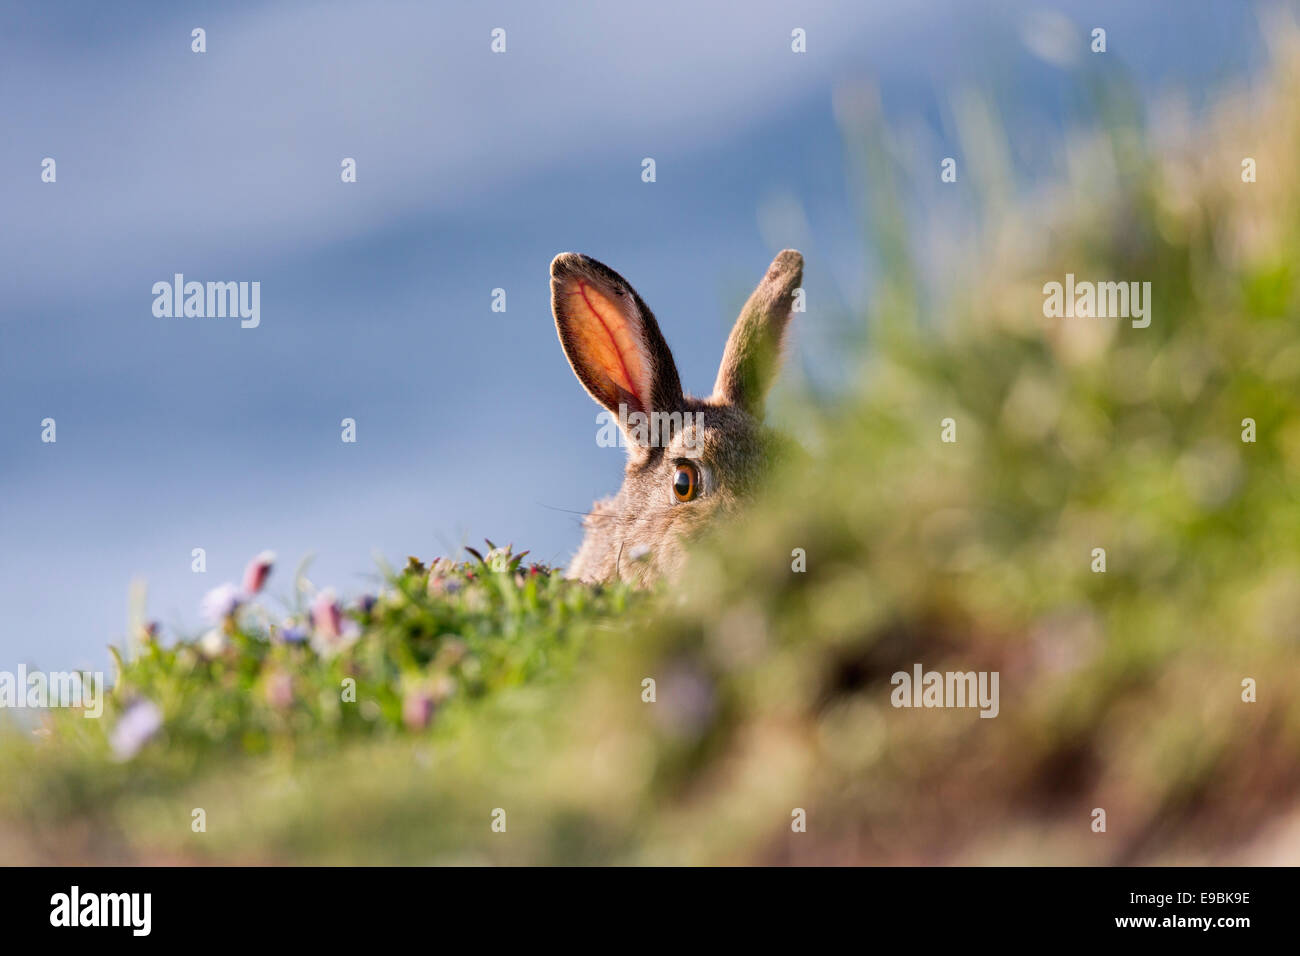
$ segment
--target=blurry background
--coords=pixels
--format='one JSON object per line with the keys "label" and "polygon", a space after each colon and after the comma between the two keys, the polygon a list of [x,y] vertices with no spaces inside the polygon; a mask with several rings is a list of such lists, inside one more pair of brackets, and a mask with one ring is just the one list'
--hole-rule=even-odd
{"label": "blurry background", "polygon": [[[313,578],[356,594],[377,571],[373,557],[431,556],[488,535],[563,564],[581,536],[573,510],[618,487],[622,453],[595,446],[596,408],[567,369],[550,318],[547,263],[560,250],[586,251],[623,272],[657,313],[689,390],[708,390],[733,315],[777,248],[794,245],[806,253],[809,311],[797,318],[789,376],[832,387],[840,339],[853,333],[876,277],[864,264],[862,211],[841,127],[846,90],[877,89],[884,116],[922,148],[907,202],[927,206],[935,254],[921,260],[942,273],[944,244],[961,246],[962,192],[939,184],[939,160],[953,155],[966,172],[951,104],[975,88],[995,107],[1015,151],[1005,172],[1008,188],[1022,192],[1068,160],[1065,136],[1089,73],[1126,74],[1143,97],[1175,93],[1195,111],[1224,82],[1249,82],[1263,62],[1256,4],[1186,0],[1034,4],[753,2],[744,6],[663,0],[650,6],[605,4],[229,3],[6,5],[0,19],[0,668],[106,666],[105,644],[124,632],[129,581],[149,581],[151,611],[169,631],[198,629],[197,600],[263,547],[277,550],[285,567],[314,552]],[[243,331],[234,319],[155,319],[151,285],[178,272],[193,280],[261,281],[261,328]],[[1106,27],[1108,53],[1087,54],[1088,30]],[[507,29],[508,54],[489,53],[491,28]],[[341,158],[357,159],[358,183],[339,182]],[[58,444],[40,443],[42,418],[58,420]],[[357,419],[358,444],[340,443],[342,418]],[[207,549],[208,574],[190,573],[192,548]],[[808,53],[790,53],[792,28],[807,30]],[[56,185],[39,181],[44,156],[58,161]],[[207,30],[207,53],[190,52],[191,28]],[[641,159],[656,159],[658,182],[641,182]],[[490,311],[494,287],[507,290],[508,312]]]}

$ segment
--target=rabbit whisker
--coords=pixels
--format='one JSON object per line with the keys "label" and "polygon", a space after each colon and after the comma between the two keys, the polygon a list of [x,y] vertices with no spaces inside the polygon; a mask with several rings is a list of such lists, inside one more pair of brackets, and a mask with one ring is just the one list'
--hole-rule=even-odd
{"label": "rabbit whisker", "polygon": [[634,520],[637,516],[636,514],[626,513],[606,512],[586,511],[562,508],[539,503],[543,507],[548,509],[590,518],[611,518],[629,521]]}

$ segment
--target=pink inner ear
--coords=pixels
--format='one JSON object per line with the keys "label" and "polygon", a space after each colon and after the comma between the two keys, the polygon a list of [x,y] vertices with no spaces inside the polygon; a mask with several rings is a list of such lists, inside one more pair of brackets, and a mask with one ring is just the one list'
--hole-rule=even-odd
{"label": "pink inner ear", "polygon": [[640,329],[622,303],[603,294],[591,283],[578,278],[576,291],[568,293],[572,333],[581,351],[594,372],[601,374],[620,389],[630,395],[642,412],[649,408],[648,384],[648,358],[639,340]]}

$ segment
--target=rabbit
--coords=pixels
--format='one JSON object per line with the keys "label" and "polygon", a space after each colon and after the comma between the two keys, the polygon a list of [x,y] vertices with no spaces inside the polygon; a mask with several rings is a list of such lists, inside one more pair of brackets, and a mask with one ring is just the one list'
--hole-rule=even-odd
{"label": "rabbit", "polygon": [[585,537],[565,576],[590,583],[624,580],[643,586],[675,576],[684,564],[686,543],[724,515],[731,514],[750,496],[778,444],[777,435],[763,425],[765,396],[778,370],[783,337],[802,278],[803,257],[789,248],[778,254],[743,308],[728,338],[711,397],[697,399],[683,392],[675,362],[652,312],[631,285],[611,268],[583,254],[561,253],[551,263],[552,310],[561,347],[584,389],[617,420],[629,454],[623,484],[618,494],[596,502],[584,519]]}

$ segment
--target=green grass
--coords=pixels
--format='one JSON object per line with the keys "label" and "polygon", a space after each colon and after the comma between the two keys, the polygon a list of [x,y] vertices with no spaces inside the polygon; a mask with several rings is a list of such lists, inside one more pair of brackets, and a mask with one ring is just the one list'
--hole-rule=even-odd
{"label": "green grass", "polygon": [[[923,289],[897,214],[876,245],[890,264],[865,317],[873,333],[845,392],[827,400],[787,394],[781,416],[811,454],[782,471],[748,517],[699,549],[683,582],[650,594],[588,587],[515,568],[505,551],[442,572],[460,588],[431,587],[420,567],[392,575],[373,610],[352,613],[360,638],[335,654],[282,643],[249,611],[218,654],[189,643],[146,647],[125,663],[104,721],[53,713],[42,736],[13,732],[0,739],[0,850],[8,860],[358,862],[1297,862],[1300,849],[1300,433],[1300,193],[1290,159],[1300,153],[1300,58],[1279,38],[1274,84],[1225,103],[1182,138],[1138,127],[1127,112],[1074,139],[1059,187],[1020,205],[1001,199],[980,212],[978,240],[939,301]],[[1043,318],[1042,284],[1066,275],[1153,282],[1151,327],[1101,320]],[[903,710],[890,707],[891,674],[921,662],[928,670],[998,670],[1002,712],[989,721],[968,710]],[[107,739],[124,705],[140,696],[162,707],[164,728],[129,761],[114,760]],[[884,129],[846,130],[872,160],[872,192],[889,200],[909,173]],[[407,718],[409,700],[435,701],[428,723]],[[1259,182],[1240,181],[1242,155],[1258,159]],[[957,443],[939,441],[944,418],[957,421]],[[807,811],[807,833],[790,831],[794,808]],[[1093,809],[1106,809],[1107,832],[1092,832]],[[356,679],[356,702],[340,699],[344,677]],[[205,809],[207,832],[191,831],[193,809]],[[1258,682],[1258,700],[1242,701],[1244,678]],[[1241,441],[1244,418],[1256,421],[1256,442]],[[1093,571],[1093,548],[1106,549],[1106,572]],[[793,549],[805,550],[807,571],[792,571]],[[495,810],[506,811],[506,832],[491,829]]]}
{"label": "green grass", "polygon": [[[168,643],[141,639],[128,651],[111,648],[118,669],[102,720],[87,720],[78,712],[50,712],[33,737],[14,728],[3,736],[0,760],[25,769],[11,778],[0,806],[35,829],[28,844],[60,843],[59,832],[70,818],[89,819],[106,829],[76,853],[115,853],[123,841],[101,811],[139,801],[150,808],[184,791],[190,784],[231,774],[237,780],[254,765],[280,766],[300,773],[317,761],[328,768],[358,742],[380,754],[395,743],[429,745],[440,740],[457,739],[485,701],[512,688],[544,688],[573,675],[586,642],[615,622],[633,622],[646,595],[621,584],[594,588],[570,582],[550,567],[524,563],[510,548],[490,548],[466,562],[410,560],[402,572],[389,572],[380,596],[343,613],[343,634],[324,641],[305,610],[278,624],[255,597],[202,637]],[[112,742],[112,729],[139,702],[153,703],[161,713],[162,725],[124,750]],[[302,633],[285,637],[290,623]]]}

